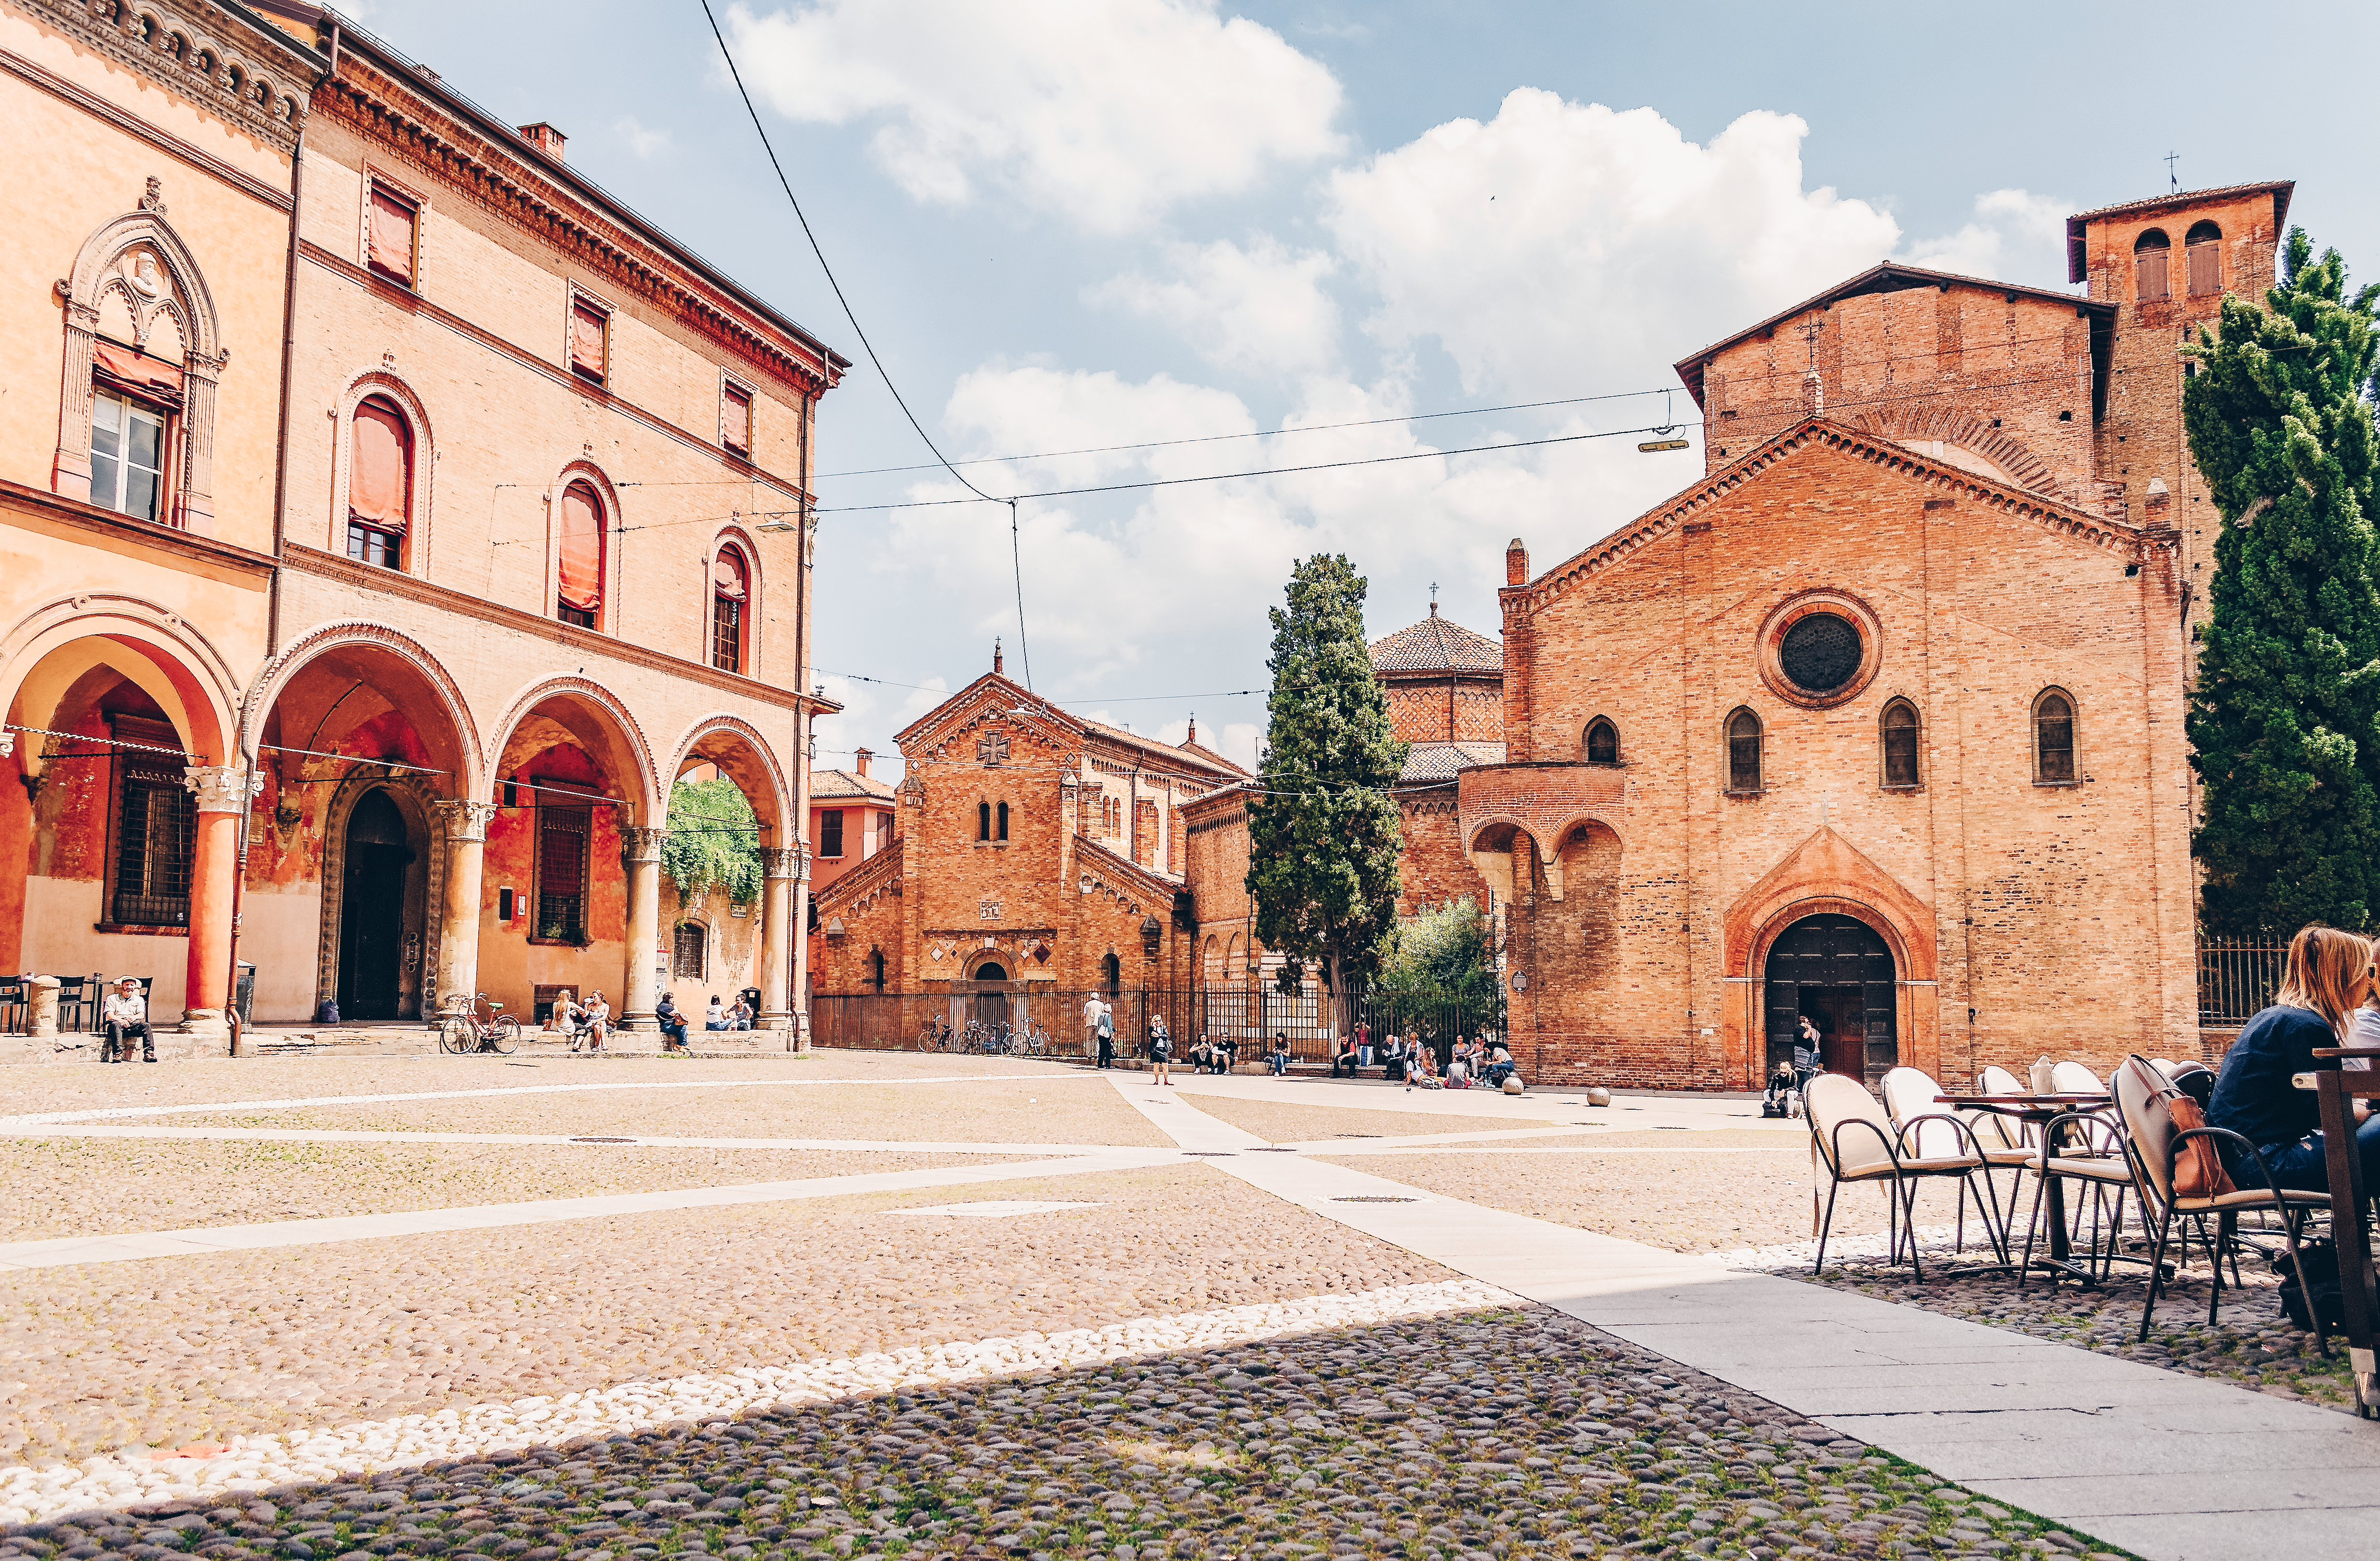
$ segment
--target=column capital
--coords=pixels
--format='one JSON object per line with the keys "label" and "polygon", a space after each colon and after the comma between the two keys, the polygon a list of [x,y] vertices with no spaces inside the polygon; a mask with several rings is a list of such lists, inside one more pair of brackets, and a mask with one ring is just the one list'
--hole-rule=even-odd
{"label": "column capital", "polygon": [[660,863],[667,832],[666,829],[628,826],[620,829],[623,865],[639,864],[655,864]]}
{"label": "column capital", "polygon": [[768,878],[806,881],[810,877],[811,852],[806,845],[798,843],[788,848],[763,847],[760,851],[764,865],[764,874]]}
{"label": "column capital", "polygon": [[484,841],[488,826],[498,812],[498,806],[494,803],[468,800],[436,800],[429,805],[444,825],[447,840],[456,842]]}
{"label": "column capital", "polygon": [[184,786],[196,795],[198,812],[244,813],[252,798],[261,792],[264,781],[261,775],[251,776],[245,768],[233,766],[186,766]]}

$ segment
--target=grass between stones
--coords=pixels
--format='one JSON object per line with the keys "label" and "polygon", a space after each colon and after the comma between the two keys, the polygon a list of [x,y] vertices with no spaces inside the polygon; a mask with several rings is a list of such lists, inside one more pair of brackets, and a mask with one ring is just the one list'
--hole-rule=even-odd
{"label": "grass between stones", "polygon": [[1111,1556],[1116,1561],[1333,1556],[1440,1561],[1602,1557],[2120,1556],[2082,1534],[1970,1493],[1747,1394],[1549,1311],[1531,1307],[1356,1328],[935,1392],[885,1395],[486,1458],[381,1472],[204,1505],[176,1503],[67,1519],[8,1531],[0,1553],[91,1561],[192,1553],[214,1558],[521,1557],[521,1561],[634,1561],[673,1555],[736,1561]]}

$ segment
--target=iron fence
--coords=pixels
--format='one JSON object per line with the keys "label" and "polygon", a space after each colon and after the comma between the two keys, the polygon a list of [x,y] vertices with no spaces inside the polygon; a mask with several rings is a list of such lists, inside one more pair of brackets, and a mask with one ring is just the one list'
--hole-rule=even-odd
{"label": "iron fence", "polygon": [[1314,990],[1289,995],[1269,987],[1136,988],[1112,992],[1003,983],[995,989],[954,982],[952,990],[928,993],[869,993],[813,996],[809,1004],[813,1045],[855,1049],[918,1049],[929,1030],[963,1035],[970,1022],[1044,1029],[1050,1039],[1050,1055],[1067,1059],[1084,1055],[1083,1007],[1094,996],[1111,1004],[1118,1056],[1145,1057],[1153,1023],[1162,1020],[1180,1062],[1201,1038],[1232,1045],[1242,1064],[1264,1061],[1277,1035],[1283,1040],[1293,1062],[1328,1063],[1338,1035],[1360,1036],[1377,1047],[1390,1034],[1418,1038],[1436,1050],[1442,1063],[1457,1037],[1500,1038],[1504,1016],[1500,998],[1469,998],[1442,994],[1366,994],[1344,998]]}
{"label": "iron fence", "polygon": [[2271,1002],[2281,983],[2286,965],[2288,941],[2259,938],[2234,938],[2200,935],[2197,945],[2199,1023],[2203,1026],[2226,1027],[2242,1025]]}

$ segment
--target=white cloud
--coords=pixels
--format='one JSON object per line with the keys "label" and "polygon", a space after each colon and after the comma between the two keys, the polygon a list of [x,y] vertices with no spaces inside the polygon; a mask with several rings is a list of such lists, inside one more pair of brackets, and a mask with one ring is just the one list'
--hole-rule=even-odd
{"label": "white cloud", "polygon": [[819,123],[876,122],[873,151],[901,187],[917,200],[964,204],[986,186],[1099,233],[1130,232],[1181,201],[1245,192],[1279,165],[1300,165],[1339,151],[1340,85],[1328,70],[1253,20],[1220,17],[1209,0],[1028,0],[995,6],[958,0],[823,0],[761,17],[736,6],[727,21],[748,81],[788,118]]}
{"label": "white cloud", "polygon": [[1323,251],[1292,250],[1261,234],[1246,248],[1226,239],[1203,246],[1173,245],[1166,252],[1167,275],[1157,279],[1135,271],[1091,291],[1091,301],[1113,304],[1169,326],[1209,363],[1229,372],[1271,376],[1293,376],[1326,369],[1338,360],[1339,307],[1321,284],[1338,269],[1335,259]]}
{"label": "white cloud", "polygon": [[1874,263],[1893,250],[1900,232],[1888,212],[1828,188],[1804,189],[1798,147],[1808,127],[1798,116],[1746,113],[1704,147],[1689,141],[1656,112],[1571,103],[1548,91],[1524,88],[1506,96],[1494,121],[1455,120],[1331,178],[1328,221],[1350,266],[1379,294],[1366,328],[1391,348],[1433,339],[1457,362],[1467,388],[1525,395],[1629,389],[1669,382],[1668,364],[1713,338]]}
{"label": "white cloud", "polygon": [[2042,285],[2063,281],[2064,221],[2075,206],[2062,198],[2034,196],[2022,189],[2004,188],[1976,198],[1973,219],[1952,234],[1910,246],[1910,263],[1962,274]]}
{"label": "white cloud", "polygon": [[1075,451],[1092,452],[968,469],[970,478],[995,493],[1089,486],[1146,466],[1156,476],[1181,476],[1214,470],[1218,451],[1230,451],[1232,461],[1243,460],[1251,445],[1235,439],[1141,454],[1104,448],[1147,441],[1248,434],[1257,426],[1240,398],[1225,391],[1184,383],[1161,373],[1135,384],[1111,372],[1066,371],[1041,366],[990,365],[961,376],[945,408],[944,422],[967,435],[967,444],[982,454],[1030,454]]}
{"label": "white cloud", "polygon": [[673,139],[668,131],[645,128],[635,116],[623,116],[614,124],[613,130],[639,160],[650,161],[671,147]]}

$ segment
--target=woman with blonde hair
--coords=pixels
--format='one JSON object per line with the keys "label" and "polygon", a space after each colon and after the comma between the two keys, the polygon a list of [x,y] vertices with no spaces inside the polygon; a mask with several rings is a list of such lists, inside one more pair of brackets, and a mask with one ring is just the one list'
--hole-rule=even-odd
{"label": "woman with blonde hair", "polygon": [[[2327,1186],[2324,1140],[2313,1094],[2294,1088],[2292,1075],[2315,1070],[2314,1050],[2355,1044],[2356,1013],[2374,994],[2375,972],[2372,941],[2355,934],[2310,925],[2292,938],[2283,980],[2272,1004],[2249,1022],[2224,1058],[2207,1113],[2208,1125],[2240,1134],[2256,1146],[2278,1187],[2320,1191]],[[2253,1157],[2227,1139],[2219,1142],[2226,1168],[2236,1184],[2247,1189],[2265,1185]],[[2380,1186],[2380,1115],[2359,1127],[2356,1139],[2369,1185]]]}

